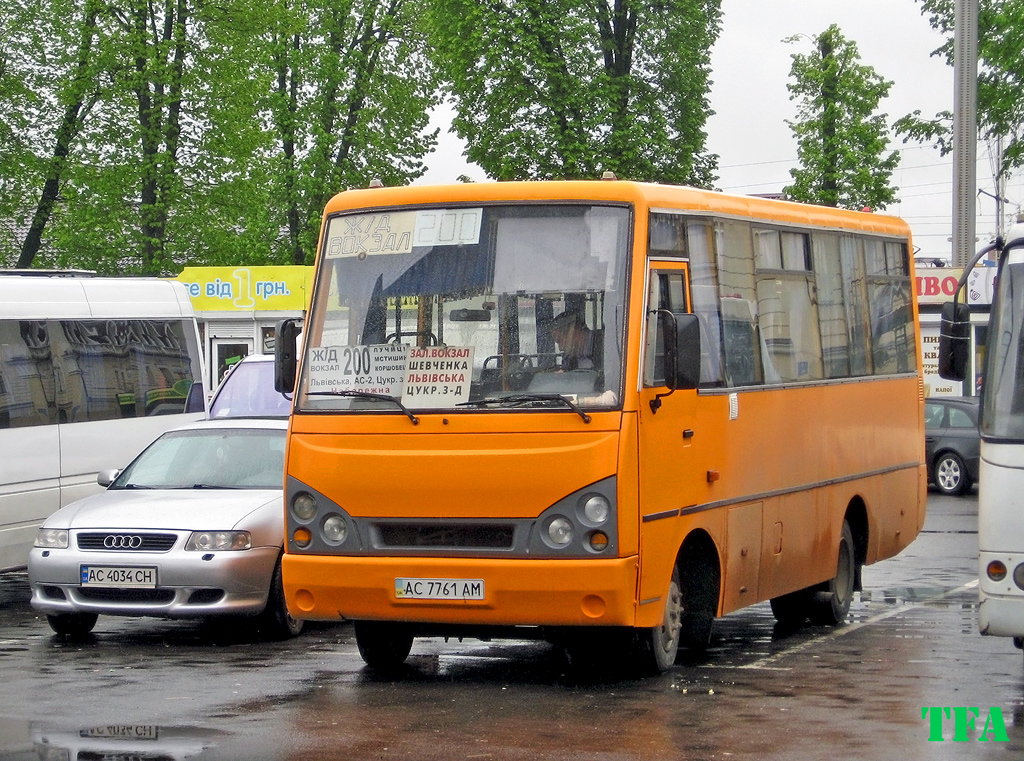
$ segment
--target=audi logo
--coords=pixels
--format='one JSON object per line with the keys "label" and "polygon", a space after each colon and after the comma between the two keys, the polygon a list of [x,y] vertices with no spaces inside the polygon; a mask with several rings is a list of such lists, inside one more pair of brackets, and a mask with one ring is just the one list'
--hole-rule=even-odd
{"label": "audi logo", "polygon": [[143,540],[141,536],[135,535],[107,535],[103,541],[103,546],[108,549],[138,549],[141,545]]}

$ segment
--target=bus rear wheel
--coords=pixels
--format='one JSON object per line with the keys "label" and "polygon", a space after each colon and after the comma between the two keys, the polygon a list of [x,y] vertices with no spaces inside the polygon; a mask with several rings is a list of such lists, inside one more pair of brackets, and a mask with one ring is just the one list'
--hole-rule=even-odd
{"label": "bus rear wheel", "polygon": [[812,589],[803,589],[770,599],[771,610],[779,625],[788,628],[796,628],[801,626],[808,618],[812,595]]}
{"label": "bus rear wheel", "polygon": [[410,653],[414,638],[411,632],[403,625],[384,622],[356,621],[354,625],[357,648],[365,663],[372,668],[383,671],[395,670],[403,664]]}
{"label": "bus rear wheel", "polygon": [[856,563],[852,532],[848,522],[844,520],[840,538],[836,573],[834,577],[820,586],[813,595],[809,613],[812,624],[837,625],[845,620],[849,612],[853,596],[856,574]]}

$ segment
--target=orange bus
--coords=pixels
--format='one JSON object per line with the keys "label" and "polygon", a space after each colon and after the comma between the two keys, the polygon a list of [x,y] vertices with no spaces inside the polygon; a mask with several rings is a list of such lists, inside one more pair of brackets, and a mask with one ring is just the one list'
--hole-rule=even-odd
{"label": "orange bus", "polygon": [[360,654],[374,668],[402,664],[417,636],[536,637],[563,644],[571,654],[616,643],[650,673],[669,669],[681,648],[707,645],[714,618],[769,599],[776,618],[789,624],[844,621],[864,565],[895,555],[915,538],[924,520],[926,488],[922,386],[909,227],[894,217],[612,179],[598,181],[521,182],[359,189],[334,196],[324,213],[315,287],[299,357],[293,349],[294,325],[281,323],[276,385],[295,392],[286,463],[284,589],[293,616],[353,621]]}

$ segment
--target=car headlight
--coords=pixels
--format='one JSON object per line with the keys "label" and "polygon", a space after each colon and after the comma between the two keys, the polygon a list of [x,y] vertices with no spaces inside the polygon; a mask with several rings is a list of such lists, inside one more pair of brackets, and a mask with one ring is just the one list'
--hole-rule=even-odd
{"label": "car headlight", "polygon": [[203,531],[199,532],[192,532],[185,545],[185,550],[198,551],[220,551],[247,550],[252,548],[251,534],[246,531]]}
{"label": "car headlight", "polygon": [[69,541],[69,533],[67,529],[55,529],[41,528],[38,532],[33,547],[51,549],[64,549],[68,547]]}

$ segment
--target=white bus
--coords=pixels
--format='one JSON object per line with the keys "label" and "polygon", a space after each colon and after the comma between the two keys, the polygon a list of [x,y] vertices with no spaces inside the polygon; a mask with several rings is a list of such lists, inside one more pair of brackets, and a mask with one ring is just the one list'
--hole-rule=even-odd
{"label": "white bus", "polygon": [[100,489],[95,480],[98,470],[123,466],[165,429],[206,416],[206,395],[198,329],[186,289],[181,283],[153,278],[103,278],[22,272],[0,274],[0,572],[24,567],[38,526],[55,510]]}
{"label": "white bus", "polygon": [[[963,273],[961,289],[974,265],[989,251],[999,250],[999,266],[996,289],[992,304],[983,376],[980,422],[981,445],[978,518],[979,569],[979,631],[984,635],[1012,637],[1015,645],[1024,650],[1024,223],[1013,225],[1005,240],[981,250]],[[952,380],[963,380],[968,372],[969,312],[965,304],[954,302],[944,305],[940,349],[940,376]]]}

